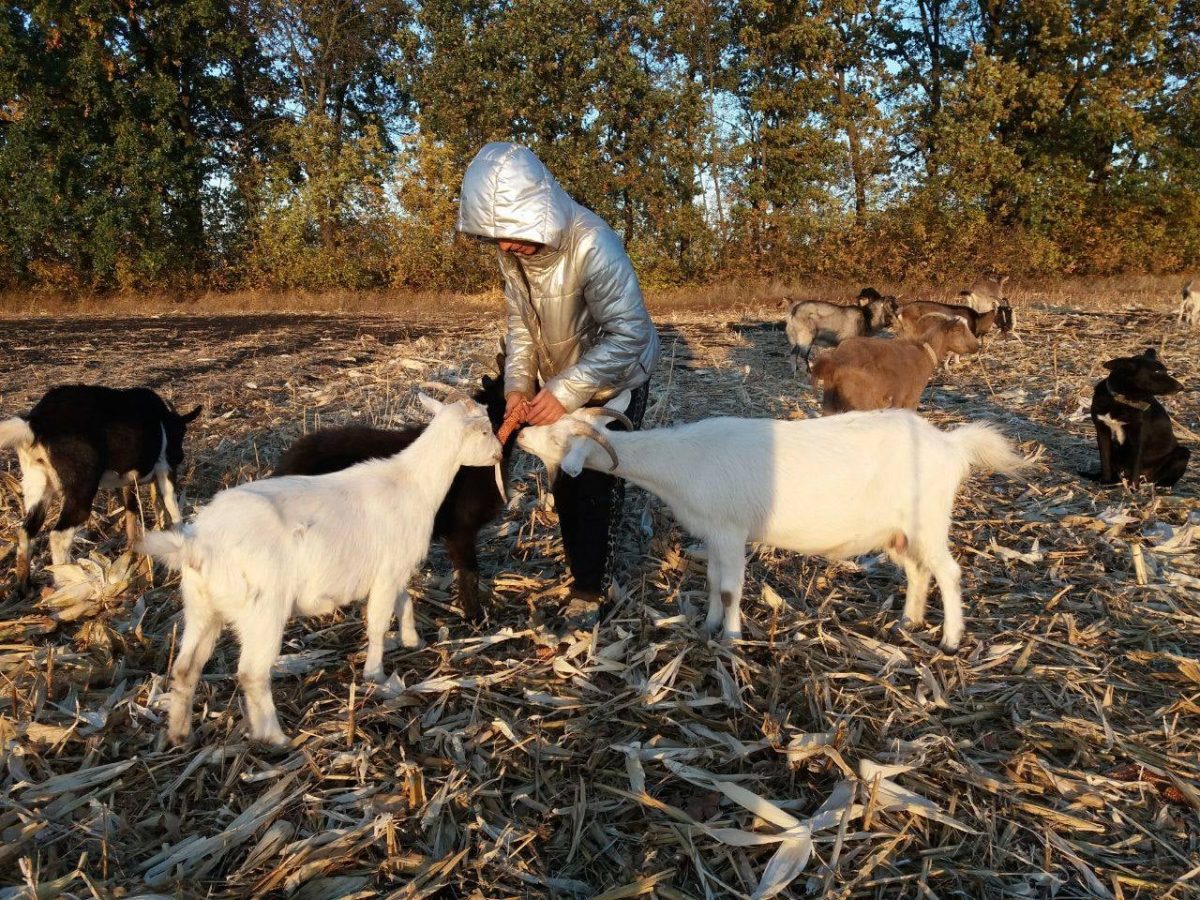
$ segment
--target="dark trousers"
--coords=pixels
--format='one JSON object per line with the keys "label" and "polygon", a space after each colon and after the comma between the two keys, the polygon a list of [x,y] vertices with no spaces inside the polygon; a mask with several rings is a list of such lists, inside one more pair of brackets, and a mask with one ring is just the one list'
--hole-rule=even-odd
{"label": "dark trousers", "polygon": [[[612,576],[613,558],[623,512],[624,482],[619,478],[586,468],[575,478],[559,473],[552,490],[559,519],[565,553],[577,593],[602,594],[608,590]],[[632,390],[629,408],[624,412],[639,430],[646,410],[648,394],[648,382]],[[625,430],[623,425],[614,421],[608,426],[614,430]]]}

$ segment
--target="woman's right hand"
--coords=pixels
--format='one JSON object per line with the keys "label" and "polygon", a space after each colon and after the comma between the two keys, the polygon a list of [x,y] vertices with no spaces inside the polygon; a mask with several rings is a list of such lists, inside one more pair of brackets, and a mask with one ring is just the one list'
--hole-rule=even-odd
{"label": "woman's right hand", "polygon": [[506,404],[505,419],[509,418],[517,411],[521,411],[529,402],[530,398],[524,393],[516,391],[506,393]]}

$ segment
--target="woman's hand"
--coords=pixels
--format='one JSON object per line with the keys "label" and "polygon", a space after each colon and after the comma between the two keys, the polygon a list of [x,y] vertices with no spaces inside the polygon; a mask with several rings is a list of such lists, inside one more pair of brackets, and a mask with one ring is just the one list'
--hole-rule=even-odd
{"label": "woman's hand", "polygon": [[525,421],[532,425],[546,425],[553,424],[566,414],[566,410],[554,395],[544,388],[534,397],[525,413]]}
{"label": "woman's hand", "polygon": [[511,418],[514,412],[522,410],[529,402],[528,396],[522,392],[516,391],[506,393],[506,401],[505,420]]}

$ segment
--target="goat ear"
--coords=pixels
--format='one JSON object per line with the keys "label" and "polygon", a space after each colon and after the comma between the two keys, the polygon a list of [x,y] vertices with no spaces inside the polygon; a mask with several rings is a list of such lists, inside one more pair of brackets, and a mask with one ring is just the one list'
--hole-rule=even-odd
{"label": "goat ear", "polygon": [[188,413],[180,417],[182,423],[186,425],[196,419],[200,414],[203,408],[203,405],[199,405]]}
{"label": "goat ear", "polygon": [[444,404],[436,399],[424,393],[418,393],[418,398],[421,403],[430,413],[435,415],[443,408]]}
{"label": "goat ear", "polygon": [[631,401],[631,393],[627,388],[605,403],[604,406],[609,409],[623,413],[627,411]]}
{"label": "goat ear", "polygon": [[587,452],[587,438],[577,438],[560,464],[561,471],[572,477],[578,476],[583,470]]}

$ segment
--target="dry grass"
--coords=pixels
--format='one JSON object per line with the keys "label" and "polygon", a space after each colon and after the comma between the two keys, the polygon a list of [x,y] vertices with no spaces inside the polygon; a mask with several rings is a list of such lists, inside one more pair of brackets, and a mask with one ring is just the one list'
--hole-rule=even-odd
{"label": "dry grass", "polygon": [[[499,289],[475,294],[450,294],[432,291],[328,291],[324,292],[248,290],[234,292],[78,295],[31,292],[0,293],[0,318],[75,316],[96,317],[313,313],[398,316],[410,321],[463,321],[493,314],[502,304],[502,294]],[[646,290],[648,301],[653,313],[700,312],[729,315],[756,314],[773,309],[783,297],[798,299],[824,299],[847,302],[856,296],[863,284],[832,279],[736,278],[707,284]],[[1150,276],[1146,275],[1010,282],[1008,290],[1017,304],[1112,310],[1142,307],[1163,309],[1177,307],[1184,276]],[[936,284],[875,282],[875,288],[906,298],[936,298],[951,300],[973,280],[968,276]]]}
{"label": "dry grass", "polygon": [[[1200,880],[1200,565],[1196,542],[1197,466],[1172,495],[1099,489],[1072,474],[1095,458],[1085,407],[1102,360],[1154,342],[1177,369],[1200,357],[1200,332],[1180,333],[1162,310],[1095,315],[1080,296],[1073,312],[1020,311],[1021,341],[992,340],[983,354],[930,389],[925,409],[937,424],[987,417],[1045,457],[1029,483],[975,477],[961,494],[952,541],[963,568],[969,635],[957,658],[936,651],[936,630],[892,635],[901,602],[898,573],[875,559],[835,565],[762,548],[748,567],[746,641],[731,649],[707,643],[696,630],[705,596],[702,563],[660,505],[632,493],[615,613],[596,630],[559,640],[535,622],[564,598],[562,551],[537,464],[521,463],[508,517],[485,534],[482,559],[496,591],[489,624],[474,632],[454,610],[445,556],[437,549],[414,591],[425,649],[387,654],[398,678],[387,691],[357,683],[364,637],[357,611],[290,627],[274,685],[283,726],[297,737],[288,753],[265,753],[241,738],[232,644],[220,644],[197,694],[195,743],[182,751],[163,747],[163,694],[180,618],[174,583],[148,584],[141,564],[125,565],[117,501],[99,504],[76,593],[31,604],[0,602],[0,881],[16,896],[119,896],[155,890],[184,896],[415,897],[728,897],[790,882],[788,894],[848,897],[1192,897]],[[266,471],[284,446],[305,428],[357,418],[387,423],[414,413],[410,384],[429,378],[474,378],[471,353],[485,350],[499,331],[380,318],[241,317],[105,322],[50,321],[0,333],[0,410],[21,409],[51,383],[74,379],[149,383],[208,408],[192,437],[185,483],[193,500]],[[782,333],[752,315],[660,314],[668,355],[654,384],[650,422],[685,421],[716,414],[813,415],[815,398],[788,374]],[[1191,393],[1169,403],[1183,428],[1200,434],[1200,405]],[[11,489],[0,506],[0,555],[18,518]]]}

